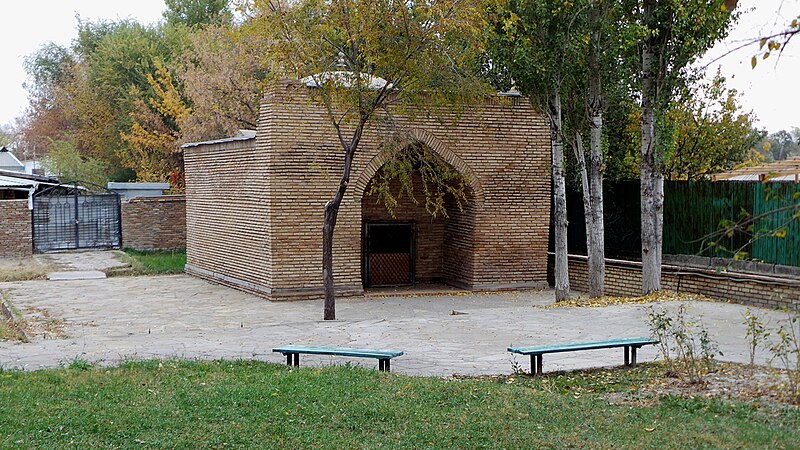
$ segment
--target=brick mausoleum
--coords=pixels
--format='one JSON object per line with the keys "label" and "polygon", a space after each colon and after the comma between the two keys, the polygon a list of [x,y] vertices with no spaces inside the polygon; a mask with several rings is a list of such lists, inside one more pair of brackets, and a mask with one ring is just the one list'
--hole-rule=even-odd
{"label": "brick mausoleum", "polygon": [[[462,212],[453,204],[447,206],[449,217],[434,218],[424,209],[424,194],[417,189],[418,206],[405,197],[393,218],[384,206],[364,192],[390,155],[379,149],[376,131],[367,130],[356,156],[351,183],[341,207],[335,232],[334,253],[335,282],[339,295],[361,295],[365,287],[439,282],[474,290],[545,287],[547,278],[547,249],[550,207],[549,132],[546,120],[532,110],[528,102],[520,97],[496,96],[463,110],[405,115],[398,119],[413,143],[426,145],[462,174],[469,184],[468,202]],[[187,249],[187,273],[277,300],[322,298],[321,251],[323,206],[335,193],[343,162],[341,149],[322,107],[311,102],[306,84],[286,81],[273,86],[264,99],[256,132],[245,132],[234,138],[185,145]]]}

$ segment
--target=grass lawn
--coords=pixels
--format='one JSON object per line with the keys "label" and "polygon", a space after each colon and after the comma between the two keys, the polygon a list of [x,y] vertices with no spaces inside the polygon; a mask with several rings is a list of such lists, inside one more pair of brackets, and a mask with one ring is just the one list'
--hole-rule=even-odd
{"label": "grass lawn", "polygon": [[186,254],[185,250],[167,250],[139,251],[128,249],[123,250],[130,261],[131,265],[130,269],[117,272],[112,272],[108,275],[115,275],[119,274],[130,275],[155,275],[178,274],[183,273],[186,262]]}
{"label": "grass lawn", "polygon": [[255,362],[204,362],[148,361],[107,369],[74,362],[70,368],[32,372],[0,372],[0,447],[102,448],[539,448],[796,448],[800,439],[800,412],[794,408],[696,398],[665,397],[610,404],[608,393],[632,391],[660,374],[660,368],[646,365],[633,370],[577,372],[539,378],[505,377],[492,380],[453,380],[409,377],[350,367],[289,369],[285,366]]}

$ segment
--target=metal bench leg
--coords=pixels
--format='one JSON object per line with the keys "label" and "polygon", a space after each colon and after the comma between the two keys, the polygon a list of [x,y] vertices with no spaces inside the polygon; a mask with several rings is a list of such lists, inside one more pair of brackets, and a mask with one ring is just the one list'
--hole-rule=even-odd
{"label": "metal bench leg", "polygon": [[292,366],[293,362],[293,354],[289,353],[287,353],[283,355],[286,356],[287,360],[287,364],[288,366]]}
{"label": "metal bench leg", "polygon": [[632,347],[626,346],[624,348],[624,365],[626,366],[630,366],[630,348]]}
{"label": "metal bench leg", "polygon": [[542,374],[543,359],[543,355],[531,355],[531,375],[537,376]]}
{"label": "metal bench leg", "polygon": [[379,371],[383,371],[388,372],[390,371],[390,360],[388,359],[379,359]]}
{"label": "metal bench leg", "polygon": [[631,347],[631,365],[632,367],[636,366],[637,362],[637,351],[638,347]]}

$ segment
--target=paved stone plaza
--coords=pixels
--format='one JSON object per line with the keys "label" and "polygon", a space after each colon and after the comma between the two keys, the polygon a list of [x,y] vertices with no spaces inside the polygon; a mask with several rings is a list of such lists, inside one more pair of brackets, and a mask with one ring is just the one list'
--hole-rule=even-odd
{"label": "paved stone plaza", "polygon": [[[536,307],[552,303],[553,291],[488,294],[345,299],[338,300],[338,321],[323,322],[321,301],[273,302],[184,275],[152,277],[118,277],[101,280],[65,281],[40,281],[0,283],[0,291],[5,292],[16,307],[27,316],[41,315],[43,310],[63,325],[64,338],[38,335],[29,343],[0,342],[0,367],[34,370],[62,365],[77,359],[109,365],[123,360],[156,358],[249,359],[283,362],[282,356],[271,352],[272,347],[291,344],[383,348],[406,351],[405,355],[392,361],[392,370],[401,374],[434,376],[496,374],[512,373],[512,357],[505,349],[510,345],[535,345],[649,335],[646,305],[624,305],[601,308],[563,308],[545,309]],[[748,359],[742,322],[745,306],[721,303],[690,302],[689,314],[700,319],[725,354],[723,360],[744,362]],[[622,349],[611,349],[544,356],[544,371],[618,365],[622,364]],[[317,365],[350,362],[372,367],[377,365],[374,360],[303,356],[300,365]],[[774,325],[783,318],[782,312],[757,310]],[[643,348],[639,360],[646,361],[656,358],[655,348]],[[525,357],[515,360],[527,370],[530,363]],[[678,302],[656,304],[660,307],[678,308]]]}

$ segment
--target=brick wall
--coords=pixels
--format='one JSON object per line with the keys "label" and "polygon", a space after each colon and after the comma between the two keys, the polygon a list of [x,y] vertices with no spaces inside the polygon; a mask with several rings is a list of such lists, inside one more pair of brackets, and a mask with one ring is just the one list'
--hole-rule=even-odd
{"label": "brick wall", "polygon": [[[185,148],[187,191],[187,272],[256,292],[275,300],[321,297],[321,238],[323,206],[334,194],[342,168],[341,148],[322,108],[310,101],[306,86],[284,81],[273,86],[262,105],[256,139],[208,144]],[[542,286],[546,281],[546,252],[549,217],[549,131],[545,119],[534,113],[526,99],[489,98],[484,102],[459,111],[439,110],[409,115],[395,114],[400,128],[408,132],[402,145],[414,142],[425,144],[466,177],[474,198],[463,213],[454,214],[443,226],[441,244],[443,259],[441,273],[459,285],[476,290]],[[381,148],[378,130],[366,129],[355,159],[351,183],[340,209],[334,241],[334,271],[337,288],[342,295],[362,293],[361,237],[364,214],[362,199],[370,181],[390,155]],[[431,267],[437,266],[438,255],[429,255]]]}
{"label": "brick wall", "polygon": [[[672,291],[700,294],[716,299],[759,307],[800,309],[800,279],[738,272],[718,272],[714,269],[666,264],[662,268],[662,288]],[[606,294],[613,296],[641,296],[641,263],[617,260],[606,260]],[[587,262],[586,257],[570,255],[569,263],[571,289],[588,292]]]}
{"label": "brick wall", "polygon": [[0,200],[0,257],[20,257],[32,255],[32,242],[31,213],[28,207],[27,200]]}
{"label": "brick wall", "polygon": [[183,195],[148,198],[136,198],[122,202],[122,228],[123,248],[129,248],[137,250],[180,249],[186,248],[186,201]]}

